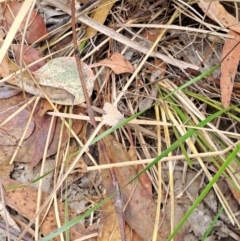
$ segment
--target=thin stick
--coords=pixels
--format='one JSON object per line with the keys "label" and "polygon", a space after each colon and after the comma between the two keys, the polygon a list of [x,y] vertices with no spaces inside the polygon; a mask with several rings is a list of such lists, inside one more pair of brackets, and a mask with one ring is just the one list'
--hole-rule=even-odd
{"label": "thin stick", "polygon": [[[228,38],[232,39],[233,37],[233,36],[226,34],[220,33],[213,31],[211,31],[203,29],[198,29],[190,27],[187,27],[175,25],[151,24],[137,24],[127,23],[125,24],[116,25],[116,26],[125,27],[142,28],[148,27],[151,28],[155,28],[159,29],[160,28],[177,30],[188,31],[200,33],[208,35],[212,35],[221,37]],[[224,29],[223,30],[224,32]]]}
{"label": "thin stick", "polygon": [[[111,168],[116,167],[133,166],[131,165],[147,164],[153,161],[155,159],[141,159],[143,160],[129,161],[119,163],[107,164],[102,165],[94,166],[87,167],[87,171],[98,170]],[[229,147],[221,151],[209,152],[205,153],[189,154],[188,157],[192,159],[198,158],[209,157],[220,155],[222,155],[234,148],[236,146],[229,146]],[[164,157],[161,159],[161,162],[166,162],[176,160],[182,160],[186,158],[186,156],[184,155],[180,155],[176,156]]]}
{"label": "thin stick", "polygon": [[[79,74],[80,79],[82,88],[84,95],[87,107],[87,109],[86,110],[89,116],[91,122],[95,129],[97,128],[97,124],[94,117],[94,113],[92,108],[91,105],[87,90],[85,84],[81,63],[79,50],[78,49],[76,33],[75,24],[75,0],[72,0],[71,5],[72,25],[73,39],[73,43],[75,51],[75,57]],[[118,215],[119,224],[121,232],[122,241],[126,241],[125,232],[125,228],[124,230],[125,222],[123,216],[123,203],[119,189],[119,185],[114,171],[111,167],[109,170],[111,175],[113,185],[118,192],[117,193],[114,197],[115,204],[116,210],[116,211]],[[100,148],[104,158],[107,163],[110,164],[111,162],[107,154],[106,148],[104,142],[100,139],[99,144]],[[102,123],[98,124],[102,126]],[[120,209],[122,210],[117,210]]]}

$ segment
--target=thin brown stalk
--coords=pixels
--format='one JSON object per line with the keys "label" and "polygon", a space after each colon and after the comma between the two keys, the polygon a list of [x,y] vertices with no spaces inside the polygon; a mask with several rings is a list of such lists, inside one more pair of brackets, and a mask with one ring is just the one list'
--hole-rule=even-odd
{"label": "thin brown stalk", "polygon": [[[75,25],[75,1],[72,1],[71,4],[72,27],[73,37],[73,42],[75,53],[75,57],[77,65],[79,76],[85,99],[87,107],[86,110],[89,116],[91,122],[95,129],[97,128],[96,120],[95,119],[94,114],[90,101],[86,87],[82,70],[80,53],[79,52],[77,43],[77,39]],[[125,233],[125,223],[123,215],[123,202],[122,200],[118,182],[114,171],[111,167],[109,170],[111,175],[113,186],[114,186],[116,191],[118,191],[114,198],[116,210],[118,217],[122,240],[124,241],[126,240]],[[101,139],[99,142],[100,149],[104,157],[105,160],[109,165],[111,162],[107,154],[106,149],[104,142]]]}

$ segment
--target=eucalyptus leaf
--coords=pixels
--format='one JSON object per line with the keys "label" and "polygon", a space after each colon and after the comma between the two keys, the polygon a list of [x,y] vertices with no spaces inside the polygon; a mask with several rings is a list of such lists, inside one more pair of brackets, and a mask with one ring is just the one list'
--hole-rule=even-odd
{"label": "eucalyptus leaf", "polygon": [[[33,73],[39,84],[43,89],[44,91],[54,103],[66,105],[76,105],[84,102],[85,100],[81,84],[77,67],[76,61],[74,57],[60,57],[51,60],[46,64],[35,72]],[[89,96],[91,96],[94,84],[94,75],[91,69],[83,62],[81,62],[86,88]],[[28,83],[24,83],[23,88],[28,92],[35,95],[39,95],[43,97],[43,95],[36,85]]]}

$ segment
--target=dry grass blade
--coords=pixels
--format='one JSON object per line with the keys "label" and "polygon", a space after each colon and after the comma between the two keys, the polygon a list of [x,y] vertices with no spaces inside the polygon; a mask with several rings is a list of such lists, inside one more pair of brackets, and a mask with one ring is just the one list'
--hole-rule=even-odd
{"label": "dry grass blade", "polygon": [[4,42],[2,47],[0,49],[0,63],[1,63],[7,52],[16,34],[23,19],[30,9],[34,7],[36,0],[25,0],[18,14],[15,19],[14,23],[12,25]]}
{"label": "dry grass blade", "polygon": [[[156,52],[154,52],[151,50],[149,50],[142,46],[139,49],[139,45],[122,35],[121,35],[107,27],[101,24],[89,17],[84,15],[84,16],[77,17],[80,21],[94,28],[108,36],[122,43],[127,45],[127,46],[132,48],[138,51],[140,51],[146,54],[149,53],[150,56],[154,57],[158,57],[165,61],[167,63],[178,66],[179,67],[184,69],[187,68],[198,69],[198,67],[194,65],[180,61],[174,59]],[[52,1],[46,0],[50,2],[49,3],[53,4],[65,12],[69,14],[71,14],[71,12],[69,8],[65,5],[59,2],[55,1],[56,0]],[[151,48],[154,49],[154,48],[155,47]]]}
{"label": "dry grass blade", "polygon": [[[113,239],[131,241],[145,240],[168,241],[176,234],[173,240],[201,240],[210,228],[209,238],[220,240],[225,237],[230,240],[239,238],[240,217],[236,215],[239,208],[240,173],[239,169],[240,155],[237,151],[240,145],[239,102],[240,92],[238,71],[231,76],[232,95],[228,95],[228,103],[237,105],[223,110],[219,93],[224,88],[220,84],[220,71],[216,68],[224,55],[223,42],[234,42],[232,34],[228,34],[227,23],[235,23],[238,3],[198,3],[179,0],[131,1],[77,1],[76,6],[54,0],[45,0],[40,4],[34,0],[28,0],[17,4],[22,7],[7,34],[0,32],[0,61],[0,92],[1,128],[0,159],[8,160],[0,163],[0,170],[7,178],[1,178],[4,188],[17,183],[19,187],[2,193],[7,205],[23,216],[16,223],[22,232],[18,239],[22,238],[29,230],[36,240],[108,240]],[[92,70],[92,88],[79,103],[69,88],[63,102],[54,102],[52,86],[47,92],[40,76],[36,77],[40,66],[60,58],[69,61],[75,53],[77,57],[78,69],[76,81],[80,73],[81,84],[72,87],[80,95],[80,90],[90,79],[82,75],[84,68],[79,58]],[[26,34],[32,24],[23,27],[26,16],[36,6],[36,13],[49,28],[49,38],[30,46],[32,51],[27,52]],[[45,75],[48,84],[56,72],[61,74],[54,79],[54,91],[59,91],[64,86],[57,81],[63,77],[63,70],[71,74],[64,62]],[[100,206],[117,190],[121,190],[122,197],[110,205]],[[224,211],[216,223],[211,223],[222,205]],[[38,90],[30,95],[24,84],[33,86]],[[19,80],[17,91],[4,92]],[[19,51],[21,42],[25,43],[23,52]],[[221,15],[222,7],[229,10]],[[182,222],[186,216],[190,222]],[[18,30],[20,38],[14,37]],[[29,199],[29,210],[25,199]],[[216,182],[220,172],[222,177]],[[228,220],[228,230],[224,220]],[[84,9],[78,13],[75,9]],[[199,5],[204,10],[199,12]],[[193,212],[188,216],[188,209]],[[20,93],[23,88],[26,94]],[[14,41],[15,46],[9,46]]]}
{"label": "dry grass blade", "polygon": [[[192,117],[193,120],[197,122],[196,116],[203,118],[202,114],[196,107],[182,92],[178,93],[177,98],[182,99],[180,102],[189,107],[187,110]],[[215,183],[214,188],[216,192],[220,201],[228,215],[229,219],[234,223],[238,223],[238,222],[234,216],[230,207],[226,199],[217,185]],[[197,159],[209,180],[211,180],[212,176],[204,162],[202,158],[198,157]],[[215,144],[210,136],[204,130],[200,132],[202,132],[204,136],[208,141],[208,145],[212,145],[211,146],[214,150],[218,150],[217,146]],[[233,146],[236,146],[236,143],[232,143],[231,140],[224,136],[220,133],[216,133],[223,137],[225,137],[221,139],[227,142],[229,146],[230,142]],[[190,143],[189,147],[194,154],[197,154],[198,152],[194,144],[190,142]],[[165,82],[172,92],[176,87],[172,87],[173,83]],[[216,127],[210,124],[211,128],[216,129]],[[224,159],[226,158],[225,155],[219,155]]]}
{"label": "dry grass blade", "polygon": [[[151,125],[156,126],[160,125],[165,126],[170,126],[181,127],[190,128],[208,131],[208,132],[212,132],[221,133],[230,137],[232,137],[238,139],[240,138],[240,134],[226,131],[221,130],[217,129],[206,128],[202,128],[194,126],[191,126],[183,124],[174,124],[167,122],[152,120],[146,120],[138,119],[134,119],[129,122],[129,124],[134,125]],[[67,113],[60,113],[52,112],[48,112],[49,115],[57,116],[59,117],[76,119],[90,121],[90,119],[88,116],[71,114]],[[100,122],[104,119],[101,117],[95,117],[95,120]]]}

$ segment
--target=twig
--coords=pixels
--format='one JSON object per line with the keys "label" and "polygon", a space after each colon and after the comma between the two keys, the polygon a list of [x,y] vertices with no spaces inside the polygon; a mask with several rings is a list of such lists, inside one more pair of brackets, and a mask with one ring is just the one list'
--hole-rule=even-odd
{"label": "twig", "polygon": [[[75,1],[72,1],[71,4],[72,25],[73,39],[73,43],[75,51],[75,57],[79,74],[80,79],[87,107],[87,109],[86,110],[89,116],[91,122],[96,130],[97,126],[95,119],[93,110],[91,106],[90,100],[88,94],[85,84],[84,78],[81,65],[80,54],[78,49],[76,33],[75,24]],[[123,202],[122,200],[118,182],[114,171],[111,167],[109,170],[111,175],[113,186],[114,186],[116,191],[118,191],[116,195],[114,197],[115,205],[118,216],[120,229],[121,231],[121,237],[123,241],[127,240],[126,239],[125,236],[125,232],[124,228],[125,224],[123,214]],[[99,142],[100,150],[101,150],[106,162],[110,165],[111,162],[107,154],[106,149],[104,142],[101,139]]]}

